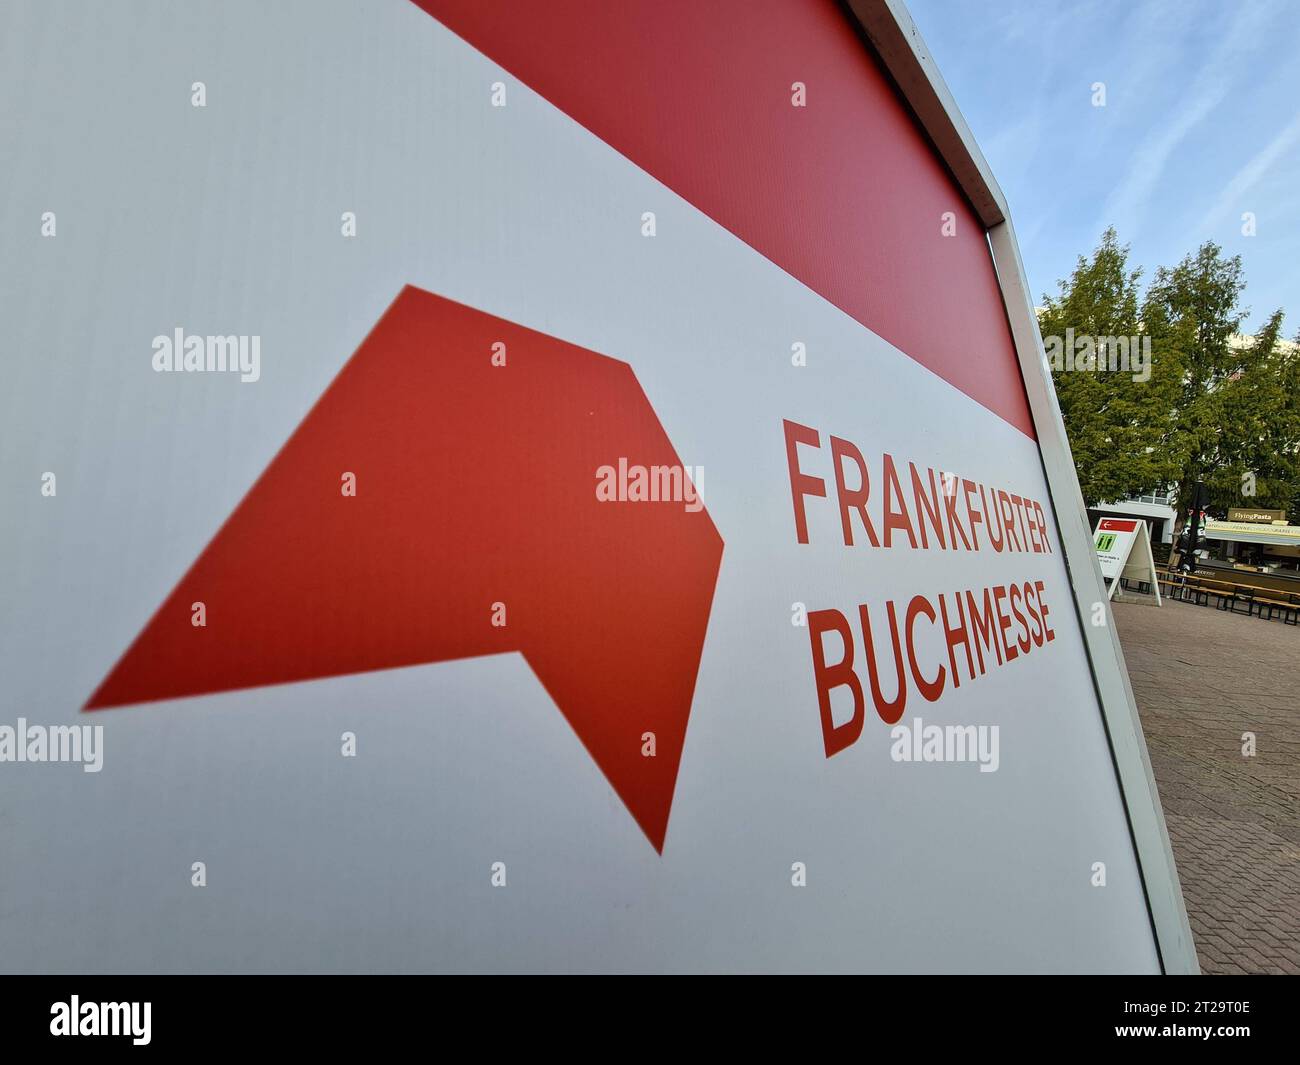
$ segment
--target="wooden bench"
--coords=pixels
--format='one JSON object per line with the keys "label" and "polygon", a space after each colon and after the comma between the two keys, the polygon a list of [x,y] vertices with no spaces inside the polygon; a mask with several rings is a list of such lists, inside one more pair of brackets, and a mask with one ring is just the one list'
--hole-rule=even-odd
{"label": "wooden bench", "polygon": [[1158,580],[1168,598],[1209,606],[1212,597],[1217,600],[1215,608],[1235,613],[1243,613],[1238,607],[1245,605],[1245,615],[1270,620],[1279,615],[1286,624],[1300,625],[1300,595],[1267,589],[1252,585],[1226,582],[1193,574],[1167,573]]}
{"label": "wooden bench", "polygon": [[1210,596],[1217,596],[1221,604],[1225,595],[1230,595],[1232,586],[1221,582],[1191,574],[1170,574],[1168,580],[1170,598],[1191,602],[1197,605],[1210,605]]}
{"label": "wooden bench", "polygon": [[1280,615],[1285,624],[1290,624],[1294,625],[1300,622],[1300,595],[1270,591],[1256,595],[1256,601],[1259,606],[1259,616],[1268,620],[1272,620],[1275,614]]}

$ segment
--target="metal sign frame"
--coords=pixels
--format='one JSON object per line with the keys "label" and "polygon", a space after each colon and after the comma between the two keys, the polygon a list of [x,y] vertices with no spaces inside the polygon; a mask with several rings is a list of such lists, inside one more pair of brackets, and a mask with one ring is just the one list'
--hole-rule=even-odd
{"label": "metal sign frame", "polygon": [[[1166,974],[1198,974],[1199,967],[1174,859],[1141,724],[1092,537],[1029,288],[1006,201],[902,0],[845,0],[849,10],[920,125],[984,225],[1028,399],[1081,632],[1117,776],[1162,969]],[[1105,625],[1090,623],[1098,604],[1104,609]]]}

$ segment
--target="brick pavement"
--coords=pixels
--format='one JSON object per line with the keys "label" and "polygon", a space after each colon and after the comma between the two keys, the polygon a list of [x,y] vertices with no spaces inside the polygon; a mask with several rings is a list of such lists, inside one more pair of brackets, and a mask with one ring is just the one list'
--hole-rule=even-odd
{"label": "brick pavement", "polygon": [[[1114,612],[1146,736],[1202,969],[1206,973],[1300,973],[1300,627],[1169,601],[1163,608],[1116,603]],[[1255,732],[1257,753],[1251,758],[1242,755],[1243,732]]]}

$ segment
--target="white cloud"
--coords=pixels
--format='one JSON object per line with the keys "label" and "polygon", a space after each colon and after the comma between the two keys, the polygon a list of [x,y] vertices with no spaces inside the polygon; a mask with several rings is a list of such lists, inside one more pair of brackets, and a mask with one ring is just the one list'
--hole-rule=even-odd
{"label": "white cloud", "polygon": [[1200,221],[1197,231],[1207,231],[1240,204],[1241,198],[1255,186],[1290,148],[1300,142],[1300,114],[1298,114],[1285,126],[1232,177],[1219,196],[1216,204]]}
{"label": "white cloud", "polygon": [[1266,38],[1265,29],[1278,10],[1275,4],[1256,3],[1242,5],[1216,48],[1199,72],[1184,106],[1168,120],[1160,132],[1142,144],[1133,155],[1124,176],[1105,201],[1097,229],[1113,224],[1122,232],[1128,234],[1138,230],[1148,203],[1157,189],[1171,156],[1188,135],[1224,101],[1239,73],[1248,73],[1245,55]]}

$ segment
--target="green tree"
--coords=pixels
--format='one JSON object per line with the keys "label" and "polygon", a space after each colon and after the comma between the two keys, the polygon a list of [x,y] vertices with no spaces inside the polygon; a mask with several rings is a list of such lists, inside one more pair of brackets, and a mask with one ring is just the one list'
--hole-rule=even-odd
{"label": "green tree", "polygon": [[1170,451],[1173,408],[1183,374],[1178,351],[1166,359],[1152,337],[1150,374],[1097,368],[1094,360],[1107,354],[1097,349],[1101,338],[1137,338],[1140,346],[1145,332],[1139,287],[1140,271],[1128,269],[1129,246],[1120,246],[1114,228],[1108,229],[1090,258],[1080,257],[1070,279],[1060,281],[1058,297],[1044,296],[1039,320],[1084,499],[1090,506],[1163,487],[1178,476],[1181,456]]}
{"label": "green tree", "polygon": [[1300,373],[1292,346],[1281,343],[1282,311],[1275,312],[1252,340],[1240,336],[1248,310],[1240,303],[1245,284],[1240,256],[1225,259],[1218,245],[1208,241],[1174,268],[1157,270],[1143,307],[1144,324],[1152,336],[1155,357],[1179,368],[1181,374],[1164,448],[1177,465],[1177,532],[1182,528],[1195,483],[1200,479],[1210,490],[1210,507],[1285,505],[1300,487],[1300,466],[1297,462],[1300,434],[1296,391]]}
{"label": "green tree", "polygon": [[[1140,272],[1128,267],[1129,250],[1109,228],[1090,258],[1080,257],[1070,279],[1061,282],[1058,297],[1045,297],[1039,319],[1084,498],[1091,505],[1163,488],[1175,488],[1179,532],[1197,480],[1210,489],[1210,507],[1219,511],[1242,505],[1285,509],[1300,515],[1300,335],[1292,343],[1282,340],[1283,312],[1275,312],[1253,338],[1240,335],[1248,311],[1240,304],[1245,282],[1240,256],[1225,258],[1220,247],[1209,241],[1172,268],[1159,268],[1143,298],[1139,290]],[[1150,339],[1150,377],[1098,368],[1086,355],[1079,359],[1080,340],[1138,335]]]}
{"label": "green tree", "polygon": [[1240,367],[1220,386],[1220,430],[1210,467],[1201,477],[1210,489],[1211,506],[1222,510],[1241,505],[1287,509],[1300,486],[1300,362],[1294,345],[1281,341],[1282,313],[1276,311],[1251,342],[1240,345]]}

